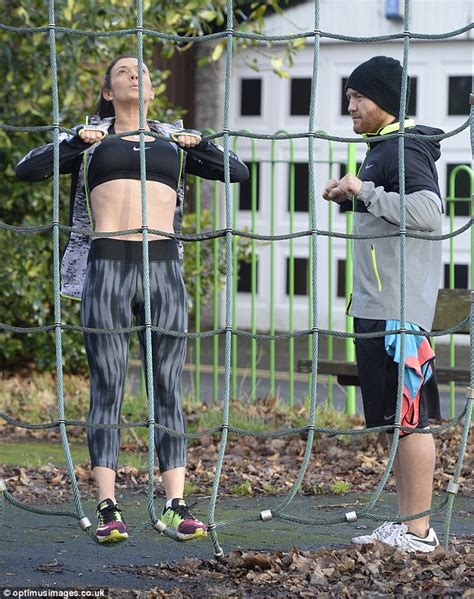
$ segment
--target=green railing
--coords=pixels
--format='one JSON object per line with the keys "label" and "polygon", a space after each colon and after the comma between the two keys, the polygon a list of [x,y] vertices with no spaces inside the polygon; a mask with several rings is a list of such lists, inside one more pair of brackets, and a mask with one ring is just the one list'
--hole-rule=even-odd
{"label": "green railing", "polygon": [[[213,247],[212,255],[213,259],[213,293],[212,297],[213,305],[213,328],[217,329],[219,325],[219,303],[220,285],[219,262],[219,239],[215,237],[212,241]],[[198,334],[202,331],[201,322],[201,290],[202,246],[201,242],[196,242],[196,256],[195,260],[196,278],[194,305],[195,309],[195,330]],[[201,400],[201,338],[197,337],[194,341],[194,391],[196,402]],[[219,396],[219,336],[215,335],[213,339],[213,401],[217,403]],[[202,207],[201,198],[202,194],[201,190],[202,184],[201,179],[196,176],[194,201],[195,211],[195,233],[201,233],[201,213]],[[220,191],[219,182],[214,182],[213,187],[213,215],[212,226],[214,230],[219,229],[219,213]],[[210,129],[206,129],[202,132],[207,135],[215,132]]]}
{"label": "green railing", "polygon": [[[352,280],[353,276],[352,263],[352,240],[346,239],[345,284],[346,314],[345,326],[347,332],[353,332],[353,319],[347,315],[347,307],[350,301],[352,292]],[[355,144],[349,144],[348,149],[347,172],[355,175],[357,174],[356,157],[356,149]],[[355,388],[352,386],[347,387],[346,412],[352,415],[356,413],[356,407]],[[355,348],[352,338],[347,338],[345,342],[345,358],[349,361],[355,361]],[[352,233],[353,219],[353,213],[350,211],[346,213],[346,234]]]}
{"label": "green railing", "polygon": [[[447,203],[449,218],[449,230],[451,234],[455,229],[455,207],[456,203],[464,202],[469,202],[470,208],[470,218],[474,217],[474,171],[469,167],[465,165],[458,165],[451,172],[449,178],[449,194],[447,199]],[[456,177],[463,172],[469,176],[470,180],[470,198],[460,198],[456,197]],[[454,290],[455,284],[455,265],[454,236],[449,238],[449,288]],[[470,261],[470,288],[474,290],[474,230],[471,226],[470,231],[471,244],[470,245],[471,250]],[[456,383],[452,380],[449,384],[450,390],[450,416],[452,419],[455,415],[455,399]],[[455,349],[455,339],[454,335],[450,335],[449,348],[449,358],[451,367],[455,366],[456,362]]]}
{"label": "green railing", "polygon": [[[289,181],[287,202],[289,219],[288,233],[295,233],[295,149],[293,140],[289,139],[289,159],[284,160],[277,158],[277,141],[271,140],[270,160],[258,159],[256,139],[251,139],[251,149],[249,163],[250,177],[250,232],[257,233],[257,208],[258,190],[257,165],[270,164],[270,212],[269,235],[275,236],[278,202],[285,193],[276,186],[277,166],[287,164]],[[474,212],[472,201],[468,198],[457,198],[455,194],[456,177],[463,172],[468,173],[471,183],[471,192],[474,193],[474,173],[468,166],[459,165],[451,172],[449,180],[449,195],[447,199],[450,234],[455,230],[455,202],[471,202],[471,218]],[[250,330],[253,334],[263,331],[257,327],[257,267],[258,261],[257,240],[250,239]],[[288,332],[295,333],[295,269],[294,238],[289,238],[288,278]],[[334,306],[333,236],[327,235],[327,329],[333,329]],[[215,330],[220,326],[219,311],[221,276],[219,269],[220,241],[216,237],[213,242],[213,314],[212,325]],[[269,241],[270,258],[269,291],[264,290],[268,299],[269,321],[268,331],[272,337],[277,333],[275,313],[275,241]],[[196,242],[196,295],[194,299],[195,315],[195,332],[202,333],[201,318],[201,270],[202,264],[201,243]],[[237,328],[239,254],[239,236],[233,236],[233,258],[232,327]],[[287,401],[290,406],[295,405],[295,337],[288,339],[288,392]],[[268,387],[265,393],[272,397],[276,396],[276,340],[264,341],[268,346]],[[250,373],[250,400],[255,401],[257,397],[257,340],[251,337],[249,365],[244,371]],[[219,384],[220,362],[219,335],[213,336],[212,395],[215,402],[219,401]],[[194,343],[194,393],[197,401],[201,401],[201,373],[202,369],[201,338],[195,338]],[[232,343],[231,396],[239,399],[238,380],[239,371],[238,364],[238,337],[233,335]],[[345,302],[349,304],[352,288],[352,240],[347,238],[345,264]],[[194,202],[196,214],[195,231],[200,234],[202,228],[201,222],[202,200],[201,181],[196,177]],[[327,160],[317,160],[317,164],[326,165],[325,181],[334,175],[334,167],[340,165],[340,161],[334,160],[333,141],[328,141]],[[221,227],[219,211],[221,184],[216,181],[213,186],[213,230]],[[357,174],[356,144],[348,144],[345,166],[348,173]],[[310,284],[312,267],[310,246],[308,246],[307,290],[308,298],[308,327],[311,327],[312,289]],[[356,387],[345,387],[346,397],[345,411],[349,414],[356,414]],[[233,185],[233,228],[238,230],[239,198],[239,185]],[[333,233],[334,207],[331,202],[320,202],[320,207],[327,212],[327,231]],[[450,248],[449,287],[454,289],[454,236],[449,239]],[[344,343],[344,356],[347,361],[355,361],[355,350],[353,340],[348,337]],[[327,379],[327,404],[332,407],[334,394],[334,377],[329,375]],[[326,358],[334,360],[334,339],[330,335],[326,340]],[[455,382],[450,382],[450,416],[455,417]],[[455,337],[451,334],[449,344],[450,366],[455,366]],[[344,216],[346,233],[352,233],[353,215],[349,210]],[[345,315],[345,332],[353,332],[353,320]],[[471,227],[471,264],[474,264],[474,233]],[[312,335],[307,335],[308,358],[312,355]],[[470,285],[474,288],[474,272],[471,266]],[[311,389],[311,372],[308,376],[308,397]],[[238,150],[238,136],[233,143],[234,152]],[[287,134],[285,130],[278,130],[276,134]],[[205,130],[204,134],[213,134],[213,130]],[[260,199],[260,212],[265,200]]]}
{"label": "green railing", "polygon": [[[333,295],[333,239],[332,235],[328,235],[327,240],[328,247],[327,276],[327,325],[328,329],[332,329]],[[311,281],[312,265],[311,238],[308,238],[308,266],[307,279],[308,301],[308,329],[310,329],[313,321],[312,314],[312,288]],[[334,156],[334,149],[332,140],[328,140],[327,171],[327,181],[333,177]],[[333,375],[327,376],[327,403],[329,407],[333,408],[333,398],[334,384]],[[327,202],[327,230],[332,233],[333,229],[333,202]],[[334,360],[334,341],[332,335],[326,339],[327,346],[326,355],[328,360]],[[308,334],[308,359],[312,359],[313,341],[313,336]],[[312,373],[309,373],[308,380],[308,397],[311,397]],[[308,227],[311,228],[312,218],[311,210],[309,212]],[[329,134],[324,130],[320,130],[319,133]]]}

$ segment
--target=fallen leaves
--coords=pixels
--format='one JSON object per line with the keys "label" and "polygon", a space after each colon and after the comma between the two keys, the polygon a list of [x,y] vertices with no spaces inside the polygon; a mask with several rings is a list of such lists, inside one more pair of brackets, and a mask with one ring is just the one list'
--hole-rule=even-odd
{"label": "fallen leaves", "polygon": [[331,598],[348,597],[410,596],[437,597],[472,597],[470,583],[474,571],[467,563],[474,550],[474,538],[454,542],[454,550],[446,551],[440,547],[430,554],[403,554],[399,550],[380,543],[364,546],[352,546],[342,549],[330,549],[322,548],[311,551],[302,551],[295,548],[288,551],[263,552],[234,550],[224,559],[216,560],[186,559],[180,562],[171,564],[162,563],[151,566],[111,566],[107,568],[112,572],[128,573],[145,578],[180,582],[175,588],[165,594],[158,588],[147,591],[146,598],[163,597],[197,598],[204,597],[313,597],[318,596]]}
{"label": "fallen leaves", "polygon": [[[220,485],[220,494],[225,495],[241,495],[286,494],[292,486],[302,462],[306,443],[305,438],[294,436],[282,439],[258,439],[251,437],[232,437],[228,441]],[[309,495],[353,492],[366,493],[372,491],[384,471],[387,460],[386,449],[378,442],[375,434],[370,434],[346,439],[335,437],[317,436],[314,442],[310,462],[300,490]],[[55,503],[71,499],[70,481],[66,469],[49,464],[36,468],[30,468],[0,465],[0,477],[6,481],[8,490],[24,501],[39,500],[46,503]],[[201,440],[194,443],[188,448],[188,485],[207,495],[213,482],[219,445],[219,435],[205,435]],[[456,427],[437,436],[437,467],[434,479],[434,491],[444,491],[454,472],[460,444],[460,428]],[[144,492],[148,480],[148,472],[131,466],[122,466],[117,473],[117,490]],[[472,475],[472,446],[468,444],[460,479],[460,494],[474,495],[474,479]],[[75,471],[81,493],[87,497],[93,495],[95,488],[90,468],[87,464],[75,465]],[[394,492],[394,483],[390,477],[386,489]],[[120,460],[127,462],[127,452],[122,450]],[[155,478],[159,480],[160,472],[155,468]]]}

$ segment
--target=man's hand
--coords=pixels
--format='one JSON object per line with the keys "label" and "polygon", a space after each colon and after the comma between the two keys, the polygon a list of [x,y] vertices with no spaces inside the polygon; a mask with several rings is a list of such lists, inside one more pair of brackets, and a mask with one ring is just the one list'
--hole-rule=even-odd
{"label": "man's hand", "polygon": [[323,194],[323,198],[329,201],[333,201],[340,204],[346,201],[351,194],[356,195],[358,194],[362,186],[362,181],[353,175],[351,174],[346,174],[341,180],[334,179],[330,179],[326,185]]}

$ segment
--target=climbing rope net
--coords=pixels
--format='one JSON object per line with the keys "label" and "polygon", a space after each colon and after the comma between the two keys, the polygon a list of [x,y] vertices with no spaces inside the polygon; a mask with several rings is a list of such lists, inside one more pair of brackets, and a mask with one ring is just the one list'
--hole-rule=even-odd
{"label": "climbing rope net", "polygon": [[[406,230],[404,137],[419,137],[404,130],[410,39],[437,40],[456,37],[472,29],[472,24],[457,30],[441,34],[421,34],[410,31],[410,0],[405,0],[403,32],[383,36],[357,37],[324,32],[320,27],[320,0],[314,0],[314,30],[299,33],[273,36],[234,30],[233,1],[227,0],[227,21],[225,31],[194,37],[167,34],[143,28],[143,0],[137,0],[136,28],[107,32],[91,32],[56,26],[55,20],[55,1],[48,0],[49,25],[42,27],[14,27],[0,24],[1,30],[17,34],[45,33],[49,36],[53,122],[50,126],[20,127],[0,124],[4,131],[52,131],[54,145],[53,204],[52,222],[48,225],[21,227],[0,223],[0,228],[22,234],[52,231],[53,241],[54,291],[54,324],[38,327],[16,327],[0,322],[0,330],[12,333],[32,333],[55,331],[58,419],[53,422],[38,424],[23,423],[0,411],[0,417],[9,423],[30,430],[59,428],[76,511],[53,510],[26,504],[17,500],[7,489],[5,481],[0,480],[0,511],[2,515],[6,500],[15,507],[40,514],[68,516],[74,518],[91,539],[96,540],[90,521],[84,513],[67,436],[67,426],[110,428],[148,427],[148,469],[147,504],[149,517],[155,529],[168,536],[174,537],[157,516],[154,503],[154,430],[158,429],[175,436],[188,438],[220,433],[220,443],[208,511],[209,529],[216,556],[224,555],[217,536],[220,527],[274,519],[313,526],[350,522],[362,518],[378,521],[389,519],[373,511],[388,480],[396,455],[401,430],[410,430],[400,425],[404,372],[406,335],[416,333],[406,330],[406,241],[409,236],[438,242],[458,235],[472,227],[472,219],[451,234],[431,236]],[[342,430],[318,427],[316,420],[319,335],[356,338],[357,334],[323,329],[318,326],[318,237],[330,235],[350,239],[383,237],[336,233],[318,229],[315,195],[315,139],[330,140],[338,142],[363,143],[362,139],[331,136],[316,130],[315,100],[317,95],[321,38],[370,43],[397,40],[403,41],[403,69],[400,112],[400,131],[383,138],[398,137],[400,200],[400,225],[398,234],[400,241],[400,329],[358,336],[371,337],[400,333],[400,358],[398,373],[398,390],[395,426],[371,428],[371,433],[394,428],[393,440],[384,472],[367,501],[358,511],[341,512],[330,518],[301,518],[286,512],[300,488],[309,464],[316,433],[331,435],[362,435],[367,429]],[[143,232],[143,273],[145,326],[122,329],[91,329],[64,323],[62,317],[60,295],[60,232],[73,230],[84,235],[91,235],[91,231],[62,225],[59,219],[59,133],[72,131],[61,126],[57,75],[56,37],[58,33],[79,36],[102,37],[135,35],[139,70],[139,130],[120,135],[140,134],[142,228],[94,235],[98,237],[136,232]],[[222,130],[204,139],[223,138],[225,181],[225,228],[192,235],[170,234],[148,228],[145,155],[145,119],[143,99],[143,42],[145,37],[179,43],[194,43],[226,39],[224,116]],[[148,390],[148,417],[146,421],[115,425],[99,425],[65,418],[61,337],[63,331],[80,331],[97,334],[116,334],[144,329],[146,345],[145,373]],[[235,37],[264,42],[281,42],[311,37],[314,42],[312,77],[308,130],[300,133],[268,135],[230,129],[230,82]],[[232,197],[229,170],[230,138],[237,136],[255,139],[276,140],[303,138],[308,140],[309,198],[310,229],[285,235],[262,235],[234,229],[232,219]],[[312,337],[312,366],[308,422],[305,427],[267,433],[257,433],[232,427],[230,421],[232,335],[264,340],[288,339],[303,335]],[[233,240],[235,236],[262,240],[275,241],[305,236],[310,238],[311,274],[311,326],[306,330],[276,335],[255,334],[234,328],[232,320]],[[184,333],[151,326],[148,244],[150,232],[185,241],[225,238],[226,257],[225,327],[198,333]],[[225,340],[225,364],[222,424],[216,428],[195,433],[181,433],[164,427],[155,420],[153,397],[152,333],[191,338],[223,335]],[[215,512],[229,433],[265,438],[276,438],[291,435],[307,435],[302,462],[288,494],[273,510],[266,509],[237,520],[216,521]],[[428,511],[403,518],[409,520],[444,511],[443,540],[447,548],[454,499],[457,492],[470,426],[472,401],[474,397],[474,304],[471,292],[470,315],[456,326],[429,336],[439,336],[456,332],[469,322],[470,336],[470,380],[464,408],[459,416],[429,431],[417,430],[416,434],[435,434],[456,425],[462,425],[461,442],[452,478],[442,499]],[[424,139],[441,140],[455,135],[469,127],[471,144],[474,150],[474,105],[471,106],[469,119],[457,128],[444,134],[423,136]]]}

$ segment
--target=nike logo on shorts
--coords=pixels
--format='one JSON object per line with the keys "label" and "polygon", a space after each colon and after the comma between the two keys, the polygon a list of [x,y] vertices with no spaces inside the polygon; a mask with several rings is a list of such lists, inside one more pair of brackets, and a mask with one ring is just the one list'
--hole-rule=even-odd
{"label": "nike logo on shorts", "polygon": [[[133,150],[136,151],[140,151],[140,147],[133,147]],[[150,147],[146,147],[145,145],[144,150],[150,149]]]}

